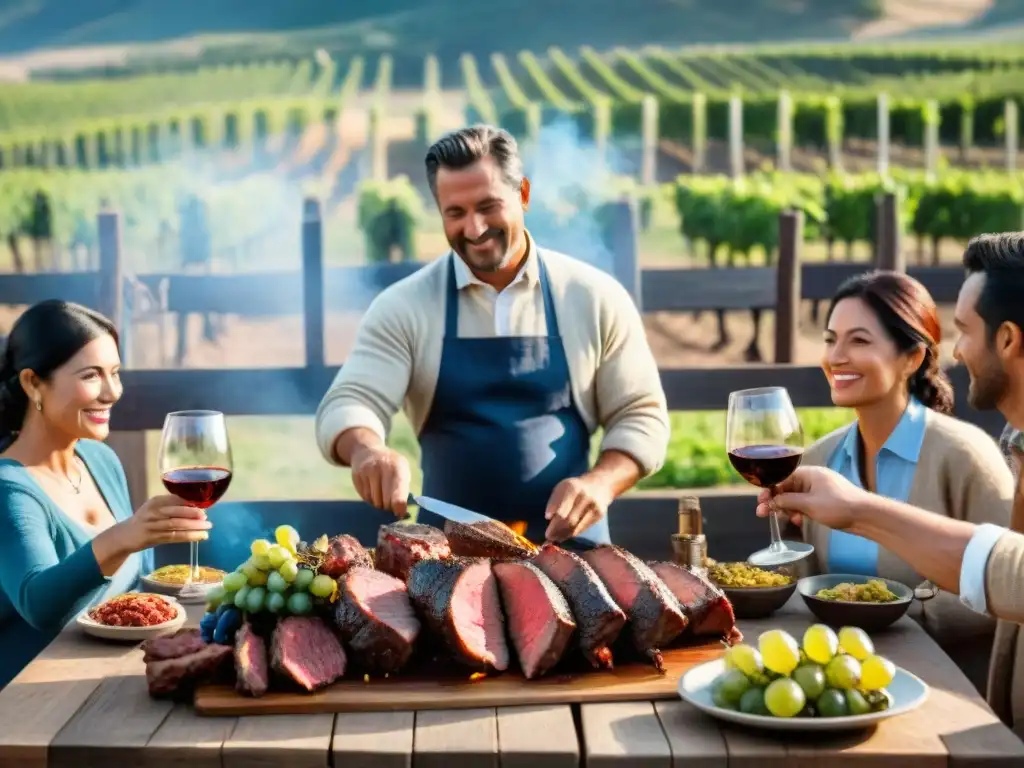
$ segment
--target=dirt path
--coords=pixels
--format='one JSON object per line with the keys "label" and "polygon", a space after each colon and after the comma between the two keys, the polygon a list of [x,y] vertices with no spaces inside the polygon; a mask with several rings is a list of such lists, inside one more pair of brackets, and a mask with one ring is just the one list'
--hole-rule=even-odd
{"label": "dirt path", "polygon": [[884,37],[902,34],[913,31],[948,28],[966,24],[976,20],[993,7],[995,0],[884,0],[884,17],[864,25],[854,32],[852,37],[856,40]]}

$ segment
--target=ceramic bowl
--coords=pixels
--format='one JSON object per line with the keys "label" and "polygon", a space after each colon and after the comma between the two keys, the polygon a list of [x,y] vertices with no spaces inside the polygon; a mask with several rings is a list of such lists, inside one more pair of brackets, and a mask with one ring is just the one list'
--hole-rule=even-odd
{"label": "ceramic bowl", "polygon": [[785,604],[796,590],[798,582],[794,581],[786,585],[774,587],[758,587],[740,588],[719,586],[731,602],[736,619],[755,619],[768,617]]}
{"label": "ceramic bowl", "polygon": [[842,582],[862,584],[877,578],[852,574],[833,574],[829,573],[806,577],[797,581],[797,589],[808,608],[820,621],[836,629],[845,626],[856,626],[869,633],[880,631],[894,623],[906,613],[914,598],[914,591],[907,585],[887,579],[879,579],[900,599],[887,603],[849,602],[823,599],[815,596],[819,590],[833,587]]}

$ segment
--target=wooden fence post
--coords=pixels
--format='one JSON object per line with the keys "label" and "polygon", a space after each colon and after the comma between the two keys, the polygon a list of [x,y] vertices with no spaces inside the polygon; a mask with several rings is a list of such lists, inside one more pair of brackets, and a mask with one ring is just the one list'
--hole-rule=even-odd
{"label": "wooden fence post", "polygon": [[641,170],[640,177],[642,186],[650,186],[657,183],[658,142],[659,132],[659,104],[656,98],[649,94],[642,99],[641,126],[642,145],[641,156]]}
{"label": "wooden fence post", "polygon": [[305,349],[306,367],[321,368],[325,365],[324,330],[325,320],[323,293],[323,229],[321,205],[320,200],[307,197],[304,201],[302,240],[303,270],[303,306],[305,337]]}
{"label": "wooden fence post", "polygon": [[878,212],[881,232],[880,245],[876,265],[878,269],[897,271],[906,272],[906,260],[902,251],[901,234],[899,220],[899,205],[896,193],[892,192],[887,192],[882,195]]}
{"label": "wooden fence post", "polygon": [[889,170],[890,148],[890,111],[888,93],[879,93],[877,97],[877,167],[879,175],[886,176]]}
{"label": "wooden fence post", "polygon": [[1016,171],[1017,161],[1019,130],[1019,123],[1018,118],[1019,112],[1017,102],[1012,99],[1008,99],[1004,102],[1005,156],[1006,172],[1011,173]]}
{"label": "wooden fence post", "polygon": [[791,161],[793,140],[793,104],[792,97],[788,91],[782,91],[779,95],[777,106],[777,168],[783,172],[791,172],[793,166]]}
{"label": "wooden fence post", "polygon": [[737,95],[732,95],[729,101],[729,144],[730,174],[732,178],[738,178],[744,175],[745,171],[744,157],[743,124],[743,99]]}
{"label": "wooden fence post", "polygon": [[100,211],[97,218],[99,253],[99,274],[97,302],[97,309],[106,316],[120,329],[123,321],[123,285],[121,220],[118,212],[107,209]]}
{"label": "wooden fence post", "polygon": [[[109,318],[118,329],[122,337],[121,343],[122,353],[130,343],[131,328],[125,327],[123,310],[124,284],[122,268],[122,248],[121,221],[119,213],[111,210],[103,210],[98,214],[99,258],[99,269],[97,291],[97,309]],[[146,431],[118,431],[112,428],[106,442],[117,453],[125,472],[131,503],[137,509],[148,497],[148,475],[146,441]],[[116,426],[117,410],[116,405],[112,414],[112,424]]]}
{"label": "wooden fence post", "polygon": [[872,245],[872,261],[876,268],[879,265],[884,247],[885,237],[885,220],[883,210],[883,193],[876,193],[874,197],[874,205],[872,211],[872,232],[873,236]]}
{"label": "wooden fence post", "polygon": [[605,214],[602,218],[605,225],[604,240],[613,257],[613,274],[631,295],[638,309],[642,312],[642,293],[641,276],[639,260],[638,225],[636,203],[632,197],[606,204]]}
{"label": "wooden fence post", "polygon": [[795,361],[796,340],[799,332],[799,311],[801,299],[801,283],[800,250],[803,238],[804,215],[802,210],[786,210],[779,215],[779,257],[777,265],[777,283],[775,329],[775,362],[789,364]]}

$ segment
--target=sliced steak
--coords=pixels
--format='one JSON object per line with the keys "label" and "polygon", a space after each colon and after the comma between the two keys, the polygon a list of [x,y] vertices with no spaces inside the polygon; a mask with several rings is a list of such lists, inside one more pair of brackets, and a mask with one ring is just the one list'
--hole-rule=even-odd
{"label": "sliced steak", "polygon": [[591,565],[608,588],[615,601],[626,613],[629,620],[633,644],[637,650],[651,658],[658,670],[665,672],[660,650],[673,642],[687,627],[689,621],[676,598],[649,566],[625,549],[614,545],[602,545],[583,553],[583,558]]}
{"label": "sliced steak", "polygon": [[494,564],[493,570],[498,582],[504,611],[513,645],[525,678],[530,679],[544,675],[562,658],[576,628],[568,602],[554,582],[529,561],[508,561]]}
{"label": "sliced steak", "polygon": [[268,655],[265,640],[254,632],[250,623],[245,622],[235,635],[234,659],[236,678],[236,689],[242,693],[255,697],[260,697],[268,691],[269,683]]}
{"label": "sliced steak", "polygon": [[343,534],[331,538],[328,542],[327,552],[324,561],[319,569],[320,572],[328,575],[336,580],[353,567],[372,567],[372,558],[368,552],[355,537],[348,534]]}
{"label": "sliced steak", "polygon": [[343,676],[347,665],[347,659],[341,643],[330,628],[319,617],[301,616],[289,616],[280,620],[274,629],[272,637],[271,667],[278,674],[293,681],[308,692],[327,686]]}
{"label": "sliced steak", "polygon": [[489,561],[454,558],[446,560],[422,560],[411,569],[407,586],[416,611],[433,634],[441,640],[445,647],[459,664],[477,671],[506,670],[510,660],[498,587]]}
{"label": "sliced steak", "polygon": [[201,650],[207,643],[202,639],[200,630],[195,628],[182,628],[171,634],[156,636],[145,640],[141,647],[144,653],[143,660],[145,662],[164,660],[181,657]]}
{"label": "sliced steak", "polygon": [[198,650],[176,657],[149,661],[146,665],[146,679],[150,695],[156,698],[184,696],[192,692],[197,684],[213,676],[232,656],[232,645],[208,644]]}
{"label": "sliced steak", "polygon": [[385,674],[396,672],[405,666],[412,655],[421,626],[410,601],[405,583],[386,573],[369,568],[359,567],[351,570],[339,580],[339,598],[334,607],[334,622],[354,662],[364,671]]}
{"label": "sliced steak", "polygon": [[447,520],[444,529],[453,555],[496,559],[523,559],[531,557],[537,553],[537,547],[507,526],[497,521],[485,522],[463,523]]}
{"label": "sliced steak", "polygon": [[615,643],[627,621],[626,614],[615,601],[606,586],[592,567],[579,555],[550,543],[544,545],[531,561],[557,585],[567,599],[578,628],[578,644],[584,655],[595,668],[614,666],[611,646]]}
{"label": "sliced steak", "polygon": [[658,575],[680,603],[689,619],[689,632],[696,636],[720,636],[730,645],[742,641],[742,634],[736,626],[733,608],[725,593],[710,581],[683,567],[671,562],[656,562],[651,564],[653,570]]}
{"label": "sliced steak", "polygon": [[451,556],[451,550],[444,532],[433,526],[422,524],[395,523],[388,525],[383,525],[379,528],[375,556],[375,567],[379,570],[391,575],[405,582],[413,565],[424,559],[445,559]]}

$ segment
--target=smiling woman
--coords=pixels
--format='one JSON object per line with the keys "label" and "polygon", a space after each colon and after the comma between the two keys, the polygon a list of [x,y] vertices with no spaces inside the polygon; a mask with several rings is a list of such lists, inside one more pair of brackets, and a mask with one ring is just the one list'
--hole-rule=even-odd
{"label": "smiling woman", "polygon": [[[821,366],[830,386],[834,405],[855,409],[856,420],[816,442],[805,452],[804,463],[828,466],[869,491],[957,519],[1008,525],[1013,495],[1013,479],[994,440],[981,430],[952,417],[953,391],[939,365],[937,353],[942,334],[934,301],[922,284],[903,273],[876,271],[857,276],[842,285],[833,299],[826,321]],[[917,588],[924,580],[901,560],[868,539],[806,521],[802,536],[816,547],[814,570],[892,579]],[[994,629],[993,620],[965,608],[955,595],[939,592],[934,598],[915,604],[910,613],[938,640],[960,649],[952,655],[978,673],[983,675]]]}
{"label": "smiling woman", "polygon": [[210,526],[201,510],[189,508],[174,495],[152,498],[133,514],[123,468],[112,450],[101,442],[109,435],[109,413],[122,394],[117,332],[110,320],[80,305],[50,300],[30,307],[12,327],[0,366],[0,576],[0,687],[5,686],[73,617],[107,599],[135,588],[141,574],[151,570],[151,546],[165,542],[203,540]]}

